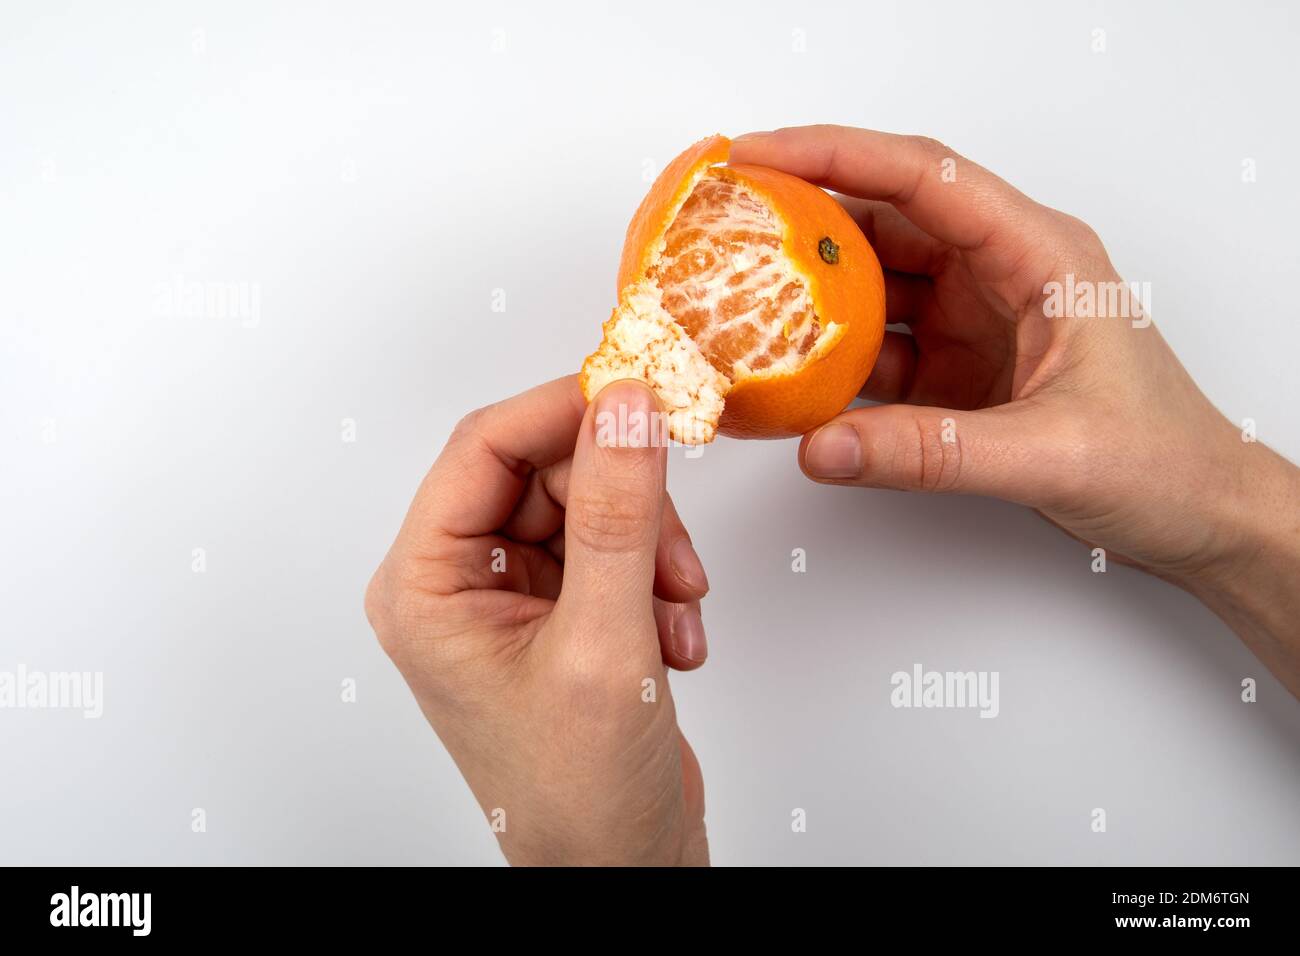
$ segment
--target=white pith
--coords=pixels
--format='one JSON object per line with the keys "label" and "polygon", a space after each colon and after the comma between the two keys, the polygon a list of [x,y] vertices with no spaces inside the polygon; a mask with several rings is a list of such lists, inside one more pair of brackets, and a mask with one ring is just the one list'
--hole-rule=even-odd
{"label": "white pith", "polygon": [[587,393],[591,398],[612,381],[631,378],[643,381],[656,393],[668,418],[669,436],[688,446],[713,441],[730,382],[709,363],[700,349],[662,307],[659,288],[646,280],[625,288],[621,301],[605,330],[605,336],[597,352],[586,363]]}

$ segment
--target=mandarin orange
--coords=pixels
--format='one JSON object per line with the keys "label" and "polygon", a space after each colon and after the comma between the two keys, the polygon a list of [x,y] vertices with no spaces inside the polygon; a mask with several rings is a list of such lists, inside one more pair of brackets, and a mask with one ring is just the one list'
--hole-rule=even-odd
{"label": "mandarin orange", "polygon": [[731,141],[715,135],[692,146],[671,162],[651,187],[629,225],[618,276],[619,299],[598,348],[584,363],[579,380],[589,401],[610,381],[629,377],[644,381],[655,391],[667,415],[670,437],[688,445],[712,441],[717,432],[754,439],[801,435],[842,411],[864,383],[879,353],[885,327],[885,291],[880,265],[866,238],[836,200],[821,189],[787,173],[756,166],[725,166]]}

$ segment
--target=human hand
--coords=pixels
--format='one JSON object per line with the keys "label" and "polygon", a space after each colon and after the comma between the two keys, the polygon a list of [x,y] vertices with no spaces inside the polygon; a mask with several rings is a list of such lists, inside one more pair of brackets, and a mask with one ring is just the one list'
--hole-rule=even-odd
{"label": "human hand", "polygon": [[[887,404],[847,411],[802,440],[800,465],[812,479],[834,484],[987,495],[1025,504],[1085,543],[1181,585],[1206,600],[1298,694],[1300,690],[1300,647],[1278,643],[1288,627],[1285,595],[1300,576],[1300,485],[1296,468],[1258,443],[1248,443],[1199,390],[1115,271],[1098,236],[1082,221],[1034,202],[991,173],[932,140],[829,125],[754,134],[734,140],[729,161],[777,167],[840,193],[886,269],[887,320],[911,332],[889,331],[861,396]],[[1085,298],[1092,294],[1097,315],[1088,317]]]}
{"label": "human hand", "polygon": [[[569,376],[473,413],[459,424],[421,486],[394,544],[368,586],[365,609],[373,627],[492,822],[504,854],[514,864],[707,864],[702,777],[695,756],[679,730],[665,668],[698,668],[706,654],[698,601],[708,589],[704,570],[665,490],[666,448],[618,446],[596,441],[597,412],[623,412],[628,423],[659,410],[652,392],[636,382],[614,382],[585,410],[576,377]],[[626,445],[645,444],[630,430]]]}

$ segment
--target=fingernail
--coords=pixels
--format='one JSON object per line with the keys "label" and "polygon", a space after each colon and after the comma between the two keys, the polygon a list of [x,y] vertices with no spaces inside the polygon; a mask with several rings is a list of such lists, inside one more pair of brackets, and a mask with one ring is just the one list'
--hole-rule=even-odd
{"label": "fingernail", "polygon": [[666,444],[666,420],[659,412],[658,402],[653,392],[643,383],[630,379],[610,383],[596,397],[595,434],[597,447],[646,448]]}
{"label": "fingernail", "polygon": [[687,605],[678,615],[673,627],[673,647],[678,656],[692,662],[703,662],[707,656],[707,644],[700,611],[697,606]]}
{"label": "fingernail", "polygon": [[751,131],[743,134],[737,137],[733,138],[732,143],[738,143],[752,141],[771,135],[771,131]]}
{"label": "fingernail", "polygon": [[673,544],[669,553],[670,564],[675,574],[684,585],[696,590],[708,590],[707,576],[700,558],[689,540],[683,537]]}
{"label": "fingernail", "polygon": [[857,477],[862,473],[862,447],[859,433],[853,426],[834,422],[820,428],[810,440],[805,453],[805,465],[811,475],[818,478],[839,479]]}

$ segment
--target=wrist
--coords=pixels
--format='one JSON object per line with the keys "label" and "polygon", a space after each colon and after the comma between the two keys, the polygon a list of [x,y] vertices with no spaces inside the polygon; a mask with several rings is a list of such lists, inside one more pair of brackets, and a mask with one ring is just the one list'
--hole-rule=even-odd
{"label": "wrist", "polygon": [[539,840],[531,841],[500,833],[498,840],[503,855],[509,865],[516,867],[708,867],[710,863],[706,829],[702,819],[680,830],[673,827],[649,835],[630,832],[589,832],[555,823],[538,832]]}
{"label": "wrist", "polygon": [[1202,566],[1174,582],[1194,593],[1222,596],[1247,602],[1257,589],[1254,585],[1279,576],[1300,557],[1300,470],[1264,445],[1249,448],[1222,500],[1211,500],[1208,519],[1215,541],[1214,554]]}
{"label": "wrist", "polygon": [[1214,557],[1193,573],[1171,579],[1208,606],[1234,630],[1258,657],[1300,697],[1300,654],[1292,635],[1300,613],[1300,469],[1263,445],[1246,446],[1233,493],[1229,500],[1210,505],[1219,512],[1212,522],[1216,544]]}

